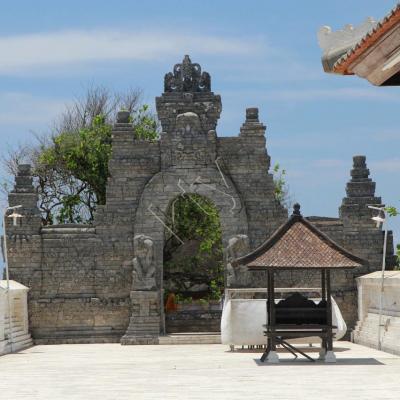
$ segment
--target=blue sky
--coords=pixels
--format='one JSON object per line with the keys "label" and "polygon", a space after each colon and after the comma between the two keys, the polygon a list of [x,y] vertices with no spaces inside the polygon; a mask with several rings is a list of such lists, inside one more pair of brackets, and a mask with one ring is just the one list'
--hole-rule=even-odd
{"label": "blue sky", "polygon": [[[130,86],[143,88],[145,101],[153,105],[155,96],[162,92],[164,74],[187,53],[211,74],[213,91],[222,95],[223,111],[217,131],[220,136],[237,135],[247,106],[259,106],[262,120],[267,126],[267,147],[273,163],[278,162],[287,170],[287,178],[293,198],[301,203],[305,215],[337,216],[354,154],[365,154],[373,178],[377,183],[377,194],[382,196],[386,203],[400,206],[399,174],[400,170],[400,135],[397,128],[399,121],[400,88],[377,88],[358,78],[327,75],[322,70],[316,34],[321,25],[330,25],[335,31],[348,23],[359,24],[369,16],[381,19],[395,4],[395,0],[278,1],[274,0],[220,1],[131,1],[107,2],[91,1],[25,1],[11,2],[2,0],[0,19],[0,153],[4,154],[9,147],[34,140],[32,132],[46,132],[52,121],[71,99],[82,94],[89,85],[100,84],[119,91]],[[390,223],[400,241],[400,218]]]}

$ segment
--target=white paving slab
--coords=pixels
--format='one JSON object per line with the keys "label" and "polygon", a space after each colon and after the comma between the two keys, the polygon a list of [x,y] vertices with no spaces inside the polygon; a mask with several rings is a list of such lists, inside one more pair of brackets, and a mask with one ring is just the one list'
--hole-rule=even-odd
{"label": "white paving slab", "polygon": [[[292,399],[346,399],[379,400],[400,398],[400,357],[347,342],[337,342],[336,347],[337,364],[311,363],[300,359],[292,362],[292,356],[285,353],[279,353],[281,361],[278,365],[261,365],[258,361],[261,353],[248,351],[229,352],[227,346],[217,345],[120,346],[115,344],[64,345],[38,346],[16,353],[0,357],[0,398],[5,400],[26,399],[54,400],[63,399],[107,400],[134,399],[180,399],[184,400],[193,399],[252,399]],[[318,356],[318,348],[309,355]]]}

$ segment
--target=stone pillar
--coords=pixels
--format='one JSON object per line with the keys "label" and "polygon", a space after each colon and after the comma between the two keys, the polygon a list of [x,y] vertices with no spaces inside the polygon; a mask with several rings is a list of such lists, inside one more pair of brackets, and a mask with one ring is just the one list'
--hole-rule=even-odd
{"label": "stone pillar", "polygon": [[130,322],[126,333],[121,340],[121,345],[133,345],[154,344],[158,344],[158,339],[160,331],[160,295],[158,291],[131,291],[131,300],[132,314],[130,318]]}
{"label": "stone pillar", "polygon": [[131,304],[131,314],[129,326],[125,334],[121,339],[121,344],[126,345],[158,344],[158,339],[160,332],[160,324],[161,320],[160,315],[161,294],[156,285],[156,274],[157,268],[154,244],[153,240],[148,236],[142,234],[134,236],[134,250],[135,256],[132,262],[132,290],[130,294]]}

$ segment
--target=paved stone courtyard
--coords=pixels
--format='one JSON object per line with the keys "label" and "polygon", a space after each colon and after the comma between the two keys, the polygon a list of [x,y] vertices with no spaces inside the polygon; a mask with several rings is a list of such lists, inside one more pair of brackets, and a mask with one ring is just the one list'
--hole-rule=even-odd
{"label": "paved stone courtyard", "polygon": [[295,362],[285,353],[281,353],[282,362],[278,365],[262,365],[258,363],[259,354],[248,350],[232,353],[223,345],[139,346],[122,346],[118,344],[62,345],[36,346],[16,354],[10,354],[0,358],[0,399],[38,399],[42,400],[73,399],[97,400],[134,399],[206,399],[210,400],[219,399],[340,399],[398,399],[400,391],[400,357],[347,342],[337,342],[336,346],[337,364],[331,365],[320,363],[313,364],[299,359]]}

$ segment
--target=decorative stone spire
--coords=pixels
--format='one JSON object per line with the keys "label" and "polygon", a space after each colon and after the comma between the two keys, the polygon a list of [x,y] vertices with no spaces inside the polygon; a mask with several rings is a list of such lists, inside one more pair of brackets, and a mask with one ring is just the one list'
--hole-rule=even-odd
{"label": "decorative stone spire", "polygon": [[345,226],[347,226],[353,229],[357,226],[373,227],[374,225],[371,219],[372,215],[368,205],[382,205],[381,197],[375,197],[375,187],[376,185],[369,176],[370,172],[366,164],[366,157],[361,155],[353,156],[353,167],[351,170],[351,178],[346,187],[346,192],[347,196],[343,199],[339,212]]}
{"label": "decorative stone spire", "polygon": [[375,193],[375,187],[376,185],[369,176],[370,172],[366,165],[366,157],[361,155],[353,156],[353,167],[351,171],[351,180],[347,183],[346,190],[347,196],[351,198],[356,197],[374,197]]}
{"label": "decorative stone spire", "polygon": [[259,118],[258,115],[259,111],[257,107],[246,108],[246,118],[245,122],[240,129],[240,136],[264,136],[266,128],[263,124],[259,122]]}
{"label": "decorative stone spire", "polygon": [[15,179],[14,189],[9,193],[8,198],[9,206],[22,206],[18,209],[18,213],[24,215],[18,227],[10,225],[7,229],[8,234],[14,237],[26,237],[39,231],[41,224],[41,219],[39,210],[37,204],[38,200],[38,196],[33,185],[33,179],[31,171],[31,166],[28,164],[20,164]]}
{"label": "decorative stone spire", "polygon": [[164,92],[211,92],[211,78],[208,72],[202,72],[199,63],[192,63],[189,55],[185,55],[182,63],[174,65],[173,72],[167,73],[164,78]]}
{"label": "decorative stone spire", "polygon": [[27,164],[21,164],[19,165],[18,166],[18,170],[17,175],[15,178],[15,182],[14,189],[11,193],[30,193],[34,192],[33,183],[33,179],[31,175],[31,165]]}

